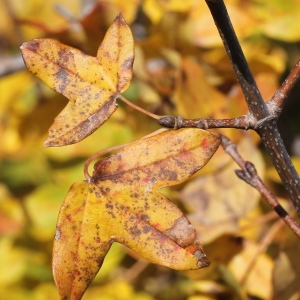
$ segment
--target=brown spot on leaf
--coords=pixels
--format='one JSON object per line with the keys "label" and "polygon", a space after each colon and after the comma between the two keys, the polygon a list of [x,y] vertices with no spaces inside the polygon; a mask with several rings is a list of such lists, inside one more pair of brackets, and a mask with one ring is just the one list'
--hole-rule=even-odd
{"label": "brown spot on leaf", "polygon": [[36,52],[37,52],[40,46],[40,43],[38,39],[35,39],[33,40],[23,44],[24,45],[26,45],[26,48],[31,51]]}
{"label": "brown spot on leaf", "polygon": [[58,53],[59,59],[59,61],[63,63],[65,65],[67,65],[72,58],[73,60],[73,56],[72,52],[71,52],[67,49],[66,48],[62,48]]}
{"label": "brown spot on leaf", "polygon": [[64,68],[60,68],[58,72],[55,75],[57,82],[59,82],[58,89],[59,92],[63,94],[65,89],[67,89],[70,82],[69,76],[69,72],[65,69]]}
{"label": "brown spot on leaf", "polygon": [[151,227],[149,226],[144,226],[142,229],[144,234],[146,234],[150,232],[151,232]]}
{"label": "brown spot on leaf", "polygon": [[182,216],[175,221],[173,227],[164,232],[166,235],[173,240],[179,245],[184,248],[185,248],[198,242],[195,229],[194,228],[185,216]]}
{"label": "brown spot on leaf", "polygon": [[167,169],[162,169],[161,172],[163,176],[164,179],[167,180],[172,181],[176,181],[177,179],[177,173]]}
{"label": "brown spot on leaf", "polygon": [[121,64],[121,69],[126,69],[124,70],[129,69],[131,69],[133,64],[133,58],[134,57],[130,58],[124,61],[122,65]]}

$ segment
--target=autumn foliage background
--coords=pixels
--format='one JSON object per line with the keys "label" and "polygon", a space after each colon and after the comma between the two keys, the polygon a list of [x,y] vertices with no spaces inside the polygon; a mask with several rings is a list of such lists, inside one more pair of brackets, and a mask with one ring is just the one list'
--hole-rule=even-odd
{"label": "autumn foliage background", "polygon": [[[137,139],[159,128],[155,121],[119,103],[119,108],[107,123],[85,140],[77,144],[59,148],[44,148],[43,143],[54,118],[67,103],[67,99],[51,90],[24,68],[19,48],[23,42],[40,37],[51,37],[94,56],[108,28],[118,13],[122,13],[132,30],[136,43],[133,81],[125,96],[140,106],[160,115],[169,114],[190,118],[205,117],[226,118],[238,116],[248,111],[205,1],[179,0],[78,1],[1,0],[0,7],[0,205],[0,299],[29,299],[38,300],[58,298],[51,271],[51,254],[57,216],[61,205],[71,184],[83,178],[83,164],[87,157],[102,149]],[[178,272],[148,263],[121,245],[114,244],[93,284],[83,298],[87,300],[100,299],[184,299],[193,300],[216,299],[246,299],[246,292],[254,299],[298,299],[300,295],[297,283],[300,277],[299,242],[287,228],[279,225],[277,217],[260,198],[258,193],[237,178],[234,173],[236,166],[220,148],[208,165],[186,184],[164,190],[165,194],[176,202],[186,213],[197,230],[201,242],[211,262],[211,267],[197,271]],[[253,1],[229,0],[225,2],[241,44],[264,98],[269,99],[275,92],[285,75],[300,56],[300,0],[261,0]],[[283,206],[293,214],[292,208],[277,176],[255,134],[231,129],[218,130],[232,139],[245,159],[252,161],[268,185],[279,198]],[[280,120],[282,133],[297,169],[300,170],[300,151],[297,143],[299,111],[299,88],[295,87],[290,97],[286,110]],[[17,70],[8,72],[11,61],[16,62]]]}

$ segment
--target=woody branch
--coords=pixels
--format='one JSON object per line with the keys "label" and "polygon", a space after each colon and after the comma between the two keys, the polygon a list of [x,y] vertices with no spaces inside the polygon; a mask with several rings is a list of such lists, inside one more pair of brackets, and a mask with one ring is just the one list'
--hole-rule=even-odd
{"label": "woody branch", "polygon": [[158,123],[165,127],[171,128],[194,127],[206,129],[213,128],[220,128],[253,129],[259,134],[265,147],[268,152],[275,167],[288,193],[299,216],[300,216],[300,179],[291,161],[277,127],[277,121],[288,93],[298,79],[300,71],[300,62],[299,60],[287,78],[279,89],[269,101],[265,102],[262,97],[244,55],[233,28],[223,0],[205,0],[209,8],[226,50],[227,54],[232,65],[238,81],[242,89],[249,110],[247,114],[236,118],[228,119],[218,119],[202,118],[190,120],[179,117],[166,116],[158,120]]}

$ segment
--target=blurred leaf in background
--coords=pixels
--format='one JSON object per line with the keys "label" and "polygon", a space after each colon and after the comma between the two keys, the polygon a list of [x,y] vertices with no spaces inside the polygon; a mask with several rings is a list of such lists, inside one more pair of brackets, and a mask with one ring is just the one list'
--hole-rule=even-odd
{"label": "blurred leaf in background", "polygon": [[[77,144],[55,149],[46,149],[42,146],[54,117],[67,105],[67,99],[51,90],[26,70],[19,49],[21,44],[35,38],[52,38],[94,56],[107,29],[120,11],[130,26],[135,39],[134,78],[125,95],[132,101],[154,113],[180,115],[190,118],[211,116],[226,118],[237,116],[247,111],[243,97],[208,9],[204,1],[116,0],[74,0],[1,0],[0,5],[0,234],[0,299],[20,300],[29,299],[37,300],[58,299],[51,271],[52,246],[58,212],[70,186],[75,181],[83,179],[83,164],[87,157],[102,149],[137,139],[157,129],[157,124],[122,104],[108,122],[87,139]],[[189,214],[212,265],[208,268],[195,271],[179,272],[147,263],[130,250],[118,244],[114,245],[97,277],[83,299],[193,300],[214,299],[243,299],[247,294],[252,299],[299,299],[299,241],[284,227],[271,237],[265,251],[258,254],[262,239],[267,235],[276,217],[251,188],[234,177],[235,166],[220,148],[211,161],[185,185],[164,189],[164,193]],[[228,0],[226,4],[234,26],[251,68],[265,99],[269,99],[278,87],[286,74],[300,56],[299,0],[256,1]],[[229,129],[216,130],[232,138],[246,159],[254,162],[258,170],[286,208],[292,212],[281,184],[260,145],[256,134]],[[280,122],[288,149],[293,149],[293,141],[300,132],[299,121],[299,90],[296,86]],[[291,153],[297,167],[300,171],[296,151]],[[249,261],[257,262],[249,270]]]}

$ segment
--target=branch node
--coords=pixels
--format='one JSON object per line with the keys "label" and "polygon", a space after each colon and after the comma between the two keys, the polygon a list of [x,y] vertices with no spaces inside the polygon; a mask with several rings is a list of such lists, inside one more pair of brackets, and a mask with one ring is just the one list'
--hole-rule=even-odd
{"label": "branch node", "polygon": [[270,121],[274,119],[277,119],[278,115],[276,114],[271,114],[262,119],[258,120],[253,128],[255,130],[257,130],[261,128],[265,123]]}
{"label": "branch node", "polygon": [[300,228],[298,224],[294,221],[280,204],[276,198],[273,194],[264,184],[257,173],[256,169],[253,163],[248,161],[244,161],[242,157],[241,157],[233,143],[225,136],[221,135],[222,139],[222,145],[224,149],[234,160],[242,169],[235,170],[236,175],[241,179],[256,189],[263,197],[274,210],[282,219],[289,227],[295,234],[300,239]]}
{"label": "branch node", "polygon": [[274,95],[271,100],[267,101],[266,103],[270,113],[276,117],[274,118],[278,118],[282,110],[282,106],[279,106],[277,102],[278,100],[279,99],[283,101],[287,98],[287,95],[284,95],[279,89]]}
{"label": "branch node", "polygon": [[183,118],[179,116],[163,116],[157,120],[158,124],[164,127],[176,130],[183,127],[182,124]]}

